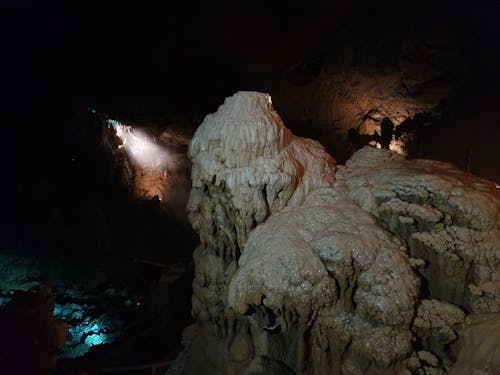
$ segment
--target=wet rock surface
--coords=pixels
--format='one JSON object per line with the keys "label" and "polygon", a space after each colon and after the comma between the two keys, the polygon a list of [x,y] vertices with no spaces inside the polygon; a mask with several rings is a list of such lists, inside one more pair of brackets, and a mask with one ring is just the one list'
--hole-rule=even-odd
{"label": "wet rock surface", "polygon": [[[488,313],[486,320],[493,324],[498,314],[499,228],[500,197],[494,183],[462,172],[448,164],[426,160],[408,160],[387,150],[365,148],[359,151],[343,166],[337,166],[319,144],[297,138],[285,129],[265,94],[239,93],[228,99],[214,115],[209,115],[196,133],[190,147],[190,156],[193,162],[193,187],[188,208],[190,220],[202,242],[195,252],[195,279],[193,285],[193,312],[196,322],[187,345],[189,353],[185,369],[186,374],[232,373],[397,374],[435,374],[448,372],[457,360],[455,348],[475,340],[473,320],[479,314]],[[489,346],[476,357],[492,358],[493,346]],[[273,194],[274,183],[283,181],[282,172],[288,181]],[[309,145],[307,150],[289,147],[294,143]],[[461,361],[467,361],[477,368],[475,361],[460,354]],[[494,374],[494,362],[489,360],[489,373]],[[283,162],[280,155],[290,149]]]}
{"label": "wet rock surface", "polygon": [[3,297],[2,303],[6,304],[18,294],[36,287],[41,282],[51,285],[51,296],[53,303],[50,313],[57,319],[62,319],[68,323],[72,338],[61,349],[61,357],[75,357],[83,355],[93,346],[113,342],[123,337],[129,329],[139,329],[144,322],[147,315],[147,302],[144,297],[147,293],[149,287],[158,275],[158,270],[149,266],[103,257],[94,261],[80,260],[76,265],[72,259],[66,262],[60,259],[23,257],[16,255],[3,253],[0,257],[4,275],[9,275],[6,282],[0,284]]}

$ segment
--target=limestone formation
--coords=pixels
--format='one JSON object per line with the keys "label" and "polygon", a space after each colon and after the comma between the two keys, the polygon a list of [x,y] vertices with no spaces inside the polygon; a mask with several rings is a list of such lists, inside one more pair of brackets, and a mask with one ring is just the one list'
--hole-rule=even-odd
{"label": "limestone formation", "polygon": [[[310,364],[316,373],[349,372],[348,368],[374,374],[395,371],[401,367],[399,362],[411,352],[412,335],[409,329],[413,317],[418,291],[418,280],[396,242],[376,223],[375,219],[350,201],[340,197],[331,189],[318,189],[310,194],[301,206],[281,211],[252,231],[239,262],[239,268],[232,280],[229,289],[228,304],[240,315],[246,314],[261,327],[260,335],[266,335],[266,327],[275,326],[274,334],[296,336],[296,358],[288,358],[284,355],[275,357],[276,353],[270,348],[259,351],[261,356],[281,361],[300,372],[307,367],[302,357],[305,346],[311,346]],[[268,316],[275,318],[268,323]],[[303,343],[306,336],[310,342]]]}
{"label": "limestone formation", "polygon": [[[466,174],[447,164],[424,160],[407,160],[386,150],[366,148],[359,151],[343,166],[338,166],[318,142],[297,137],[285,128],[268,95],[252,92],[240,92],[227,99],[215,114],[206,116],[188,148],[192,163],[192,189],[188,205],[189,220],[199,235],[201,244],[194,253],[195,277],[193,284],[192,312],[197,324],[190,328],[189,357],[183,372],[187,374],[441,374],[451,369],[464,343],[475,342],[481,329],[471,323],[477,314],[488,313],[486,322],[494,322],[499,314],[500,196],[493,183]],[[492,337],[486,355],[493,358],[496,339]],[[458,361],[478,361],[460,353]],[[454,355],[449,346],[457,347]]]}
{"label": "limestone formation", "polygon": [[323,149],[318,142],[296,137],[284,126],[279,116],[273,109],[270,96],[257,93],[238,93],[228,98],[215,115],[208,115],[198,129],[189,147],[189,156],[193,162],[192,175],[192,189],[187,211],[194,229],[199,233],[202,246],[213,248],[222,256],[221,252],[228,251],[235,261],[246,241],[249,231],[262,222],[269,216],[288,206],[297,206],[301,204],[309,192],[317,188],[331,185],[334,181],[335,161]]}
{"label": "limestone formation", "polygon": [[410,256],[424,260],[427,266],[420,271],[427,282],[431,297],[454,303],[476,313],[500,312],[500,195],[494,183],[462,172],[448,164],[427,160],[406,161],[403,157],[387,151],[366,147],[355,154],[346,164],[346,178],[350,197],[361,207],[375,216],[390,231],[406,242]]}
{"label": "limestone formation", "polygon": [[469,317],[467,324],[461,335],[462,339],[457,345],[459,348],[456,362],[450,372],[457,375],[476,374],[497,374],[500,368],[500,316],[497,314],[488,314]]}

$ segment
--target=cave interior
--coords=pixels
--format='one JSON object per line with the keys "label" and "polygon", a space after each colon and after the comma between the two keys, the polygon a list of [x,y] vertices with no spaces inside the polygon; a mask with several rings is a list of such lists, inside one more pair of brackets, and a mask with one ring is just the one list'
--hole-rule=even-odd
{"label": "cave interior", "polygon": [[[0,1],[0,21],[3,77],[0,92],[4,141],[2,148],[4,201],[0,218],[0,372],[5,374],[100,373],[150,374],[153,369],[169,374],[305,373],[388,374],[405,365],[412,374],[464,373],[455,364],[476,359],[460,356],[459,338],[444,340],[427,332],[432,328],[413,328],[415,354],[405,353],[387,363],[365,358],[355,339],[327,344],[344,348],[344,354],[332,354],[328,363],[312,354],[313,339],[327,323],[307,325],[298,311],[282,321],[275,308],[263,302],[246,310],[237,303],[250,291],[236,285],[237,278],[256,283],[243,266],[252,260],[245,249],[267,248],[254,233],[266,234],[267,227],[284,225],[302,233],[299,204],[313,216],[314,206],[329,200],[319,193],[268,206],[267,216],[239,217],[236,187],[231,198],[223,194],[231,182],[219,169],[213,174],[225,182],[221,185],[202,178],[204,161],[214,157],[209,148],[228,141],[242,152],[228,155],[227,165],[240,168],[247,144],[231,137],[253,137],[227,128],[219,140],[209,129],[211,113],[215,120],[234,108],[235,123],[246,124],[247,109],[266,107],[259,95],[252,104],[239,104],[238,93],[268,93],[273,107],[290,133],[288,141],[305,154],[317,155],[297,139],[312,138],[325,159],[313,163],[299,157],[296,163],[308,166],[300,181],[312,178],[311,187],[345,189],[337,183],[314,180],[310,175],[324,163],[337,170],[336,181],[366,181],[390,184],[371,175],[404,170],[416,179],[428,172],[421,158],[455,165],[456,171],[440,166],[428,173],[445,173],[447,181],[474,185],[494,203],[472,202],[480,217],[494,215],[490,227],[465,223],[444,212],[439,222],[393,223],[393,208],[381,205],[373,215],[386,233],[401,233],[401,246],[413,244],[412,230],[425,234],[452,225],[480,233],[493,245],[485,250],[497,256],[486,272],[500,276],[500,59],[499,1],[489,0],[473,3],[452,1],[294,0],[194,2],[116,1]],[[432,310],[441,299],[466,312],[450,329],[472,345],[480,339],[500,348],[500,281],[491,276],[487,281],[496,285],[487,309],[467,295],[455,294],[433,280],[432,267],[454,268],[446,261],[426,267],[413,260],[430,250],[416,250],[409,256],[413,271],[420,277],[418,300],[411,308]],[[223,316],[236,334],[198,322],[216,319],[209,308],[206,317],[196,294],[211,293],[196,284],[202,269],[219,263],[202,255],[202,248],[225,261],[227,300],[219,305],[236,310]],[[362,162],[373,149],[405,160],[407,167],[374,164],[362,174]],[[363,216],[370,207],[350,202],[323,213],[342,220],[343,210]],[[214,201],[201,208],[192,202],[195,192]],[[192,339],[193,354],[184,352],[189,334],[221,339]],[[259,344],[253,325],[263,324],[267,344]],[[494,315],[494,329],[475,316],[482,312]],[[381,237],[366,217],[366,231]],[[343,301],[342,283],[337,281],[338,301]],[[479,374],[495,374],[494,359],[491,366]],[[410,201],[412,205],[428,208],[429,202]],[[362,303],[353,303],[346,311],[356,311]],[[236,259],[241,270],[228,271]],[[280,357],[269,359],[263,347]],[[214,357],[201,346],[214,346]],[[281,189],[303,189],[290,183]],[[252,337],[251,350],[246,347],[248,334]],[[217,210],[227,211],[224,223]],[[469,323],[480,328],[467,331]]]}

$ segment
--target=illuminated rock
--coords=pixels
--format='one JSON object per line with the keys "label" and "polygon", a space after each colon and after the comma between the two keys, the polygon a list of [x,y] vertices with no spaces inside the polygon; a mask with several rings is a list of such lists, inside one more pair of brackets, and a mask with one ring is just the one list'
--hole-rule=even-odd
{"label": "illuminated rock", "polygon": [[[412,334],[409,330],[414,314],[419,282],[409,263],[396,242],[377,224],[376,220],[351,201],[340,197],[334,189],[318,189],[311,193],[303,204],[295,208],[284,210],[272,216],[252,232],[239,260],[239,266],[229,286],[228,303],[238,314],[247,314],[255,331],[267,336],[268,346],[255,348],[259,355],[283,362],[300,373],[305,367],[294,354],[306,350],[305,346],[310,347],[308,367],[315,373],[349,373],[352,369],[365,370],[370,373],[393,373],[403,367],[401,361],[412,352]],[[285,353],[276,353],[276,341],[280,341],[280,335],[294,337],[295,349],[281,348]],[[267,334],[262,327],[277,324],[274,334]],[[342,364],[341,357],[349,358]],[[335,363],[331,368],[327,363]]]}
{"label": "illuminated rock", "polygon": [[461,326],[466,315],[498,311],[499,214],[498,193],[494,184],[463,173],[447,164],[423,160],[409,161],[387,150],[367,148],[360,151],[344,166],[338,166],[317,142],[296,137],[283,125],[266,94],[242,92],[228,98],[215,114],[207,116],[193,138],[188,152],[193,162],[192,177],[193,186],[188,206],[189,219],[202,242],[194,253],[195,277],[193,284],[192,312],[197,322],[185,373],[249,374],[254,373],[373,374],[442,373],[454,364],[447,347],[460,339]]}
{"label": "illuminated rock", "polygon": [[284,126],[280,117],[274,110],[269,95],[251,92],[242,92],[228,98],[215,114],[207,116],[196,132],[189,148],[189,156],[193,162],[192,173],[192,188],[188,205],[188,211],[190,222],[198,233],[203,247],[208,247],[221,251],[230,251],[235,260],[246,241],[249,231],[272,214],[286,207],[293,207],[301,204],[309,192],[317,188],[330,186],[334,182],[335,160],[327,154],[319,143],[313,140],[296,137]]}
{"label": "illuminated rock", "polygon": [[[430,118],[441,113],[444,103],[452,101],[459,81],[457,75],[461,62],[459,58],[450,58],[454,53],[454,43],[451,39],[436,46],[432,41],[406,35],[393,35],[389,38],[371,35],[369,43],[362,38],[356,40],[346,28],[338,43],[344,47],[331,51],[329,55],[320,61],[321,67],[306,84],[284,86],[280,95],[284,98],[280,102],[283,112],[308,129],[314,129],[311,133],[320,135],[322,144],[337,155],[350,155],[351,147],[359,148],[357,143],[367,144],[371,141],[380,143],[383,133],[383,121],[389,121],[394,125],[394,129],[389,129],[387,142],[392,150],[403,154],[407,151],[405,146],[407,142],[413,140],[415,129],[399,127],[420,114]],[[354,33],[359,25],[353,24]],[[307,67],[308,61],[302,66]]]}
{"label": "illuminated rock", "polygon": [[134,127],[123,124],[116,120],[106,119],[105,124],[103,138],[109,152],[110,170],[115,173],[123,186],[137,198],[160,201],[176,219],[185,221],[184,211],[189,189],[189,167],[186,152],[187,135],[183,133],[174,125],[155,136],[143,128]]}
{"label": "illuminated rock", "polygon": [[386,150],[380,150],[366,147],[356,153],[346,164],[345,174],[350,196],[358,205],[378,218],[389,230],[407,243],[411,257],[423,259],[427,265],[420,271],[427,281],[431,297],[454,303],[477,313],[490,312],[500,312],[500,194],[494,183],[463,172],[448,164],[429,160],[407,160]]}

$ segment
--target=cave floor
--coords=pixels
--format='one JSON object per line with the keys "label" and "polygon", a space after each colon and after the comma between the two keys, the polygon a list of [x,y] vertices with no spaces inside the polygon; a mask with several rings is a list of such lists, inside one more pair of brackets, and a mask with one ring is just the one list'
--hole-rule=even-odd
{"label": "cave floor", "polygon": [[93,255],[85,260],[51,255],[43,256],[20,255],[4,249],[0,253],[0,268],[2,276],[0,280],[0,305],[6,304],[17,291],[25,291],[40,283],[51,286],[55,301],[54,317],[66,320],[69,324],[72,337],[62,348],[61,357],[71,358],[82,356],[94,347],[111,343],[136,333],[146,327],[148,318],[147,297],[152,284],[159,275],[158,267],[136,262],[132,259],[121,259],[114,257]]}

